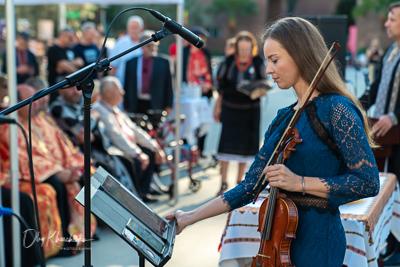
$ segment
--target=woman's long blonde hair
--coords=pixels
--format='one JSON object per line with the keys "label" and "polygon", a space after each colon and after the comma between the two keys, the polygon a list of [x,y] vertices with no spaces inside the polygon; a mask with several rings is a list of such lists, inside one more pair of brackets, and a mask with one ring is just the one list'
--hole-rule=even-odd
{"label": "woman's long blonde hair", "polygon": [[[263,40],[270,38],[278,41],[294,60],[299,70],[301,76],[306,82],[311,83],[328,51],[326,45],[322,36],[318,30],[313,24],[306,20],[298,17],[287,17],[278,20],[272,23],[263,34]],[[338,71],[338,64],[335,59],[328,68],[318,84],[316,90],[324,94],[338,94],[346,97],[358,107],[362,114],[364,127],[369,143],[372,148],[377,147],[373,140],[373,136],[368,118],[359,100],[353,93],[349,91],[343,79]]]}

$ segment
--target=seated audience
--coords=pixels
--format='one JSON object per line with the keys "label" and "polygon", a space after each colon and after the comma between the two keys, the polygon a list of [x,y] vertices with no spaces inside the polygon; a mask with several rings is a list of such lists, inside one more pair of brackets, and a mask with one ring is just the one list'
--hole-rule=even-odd
{"label": "seated audience", "polygon": [[71,87],[71,88],[59,90],[59,95],[54,102],[51,103],[49,108],[52,115],[55,119],[60,128],[67,134],[74,144],[80,146],[83,150],[84,137],[83,126],[84,128],[83,119],[83,101],[82,92],[75,87]]}
{"label": "seated audience", "polygon": [[117,78],[113,76],[108,76],[102,79],[100,90],[100,94],[101,100],[93,104],[93,110],[98,112],[113,145],[123,151],[126,156],[133,158],[135,163],[137,172],[139,176],[140,190],[141,199],[145,202],[154,202],[157,200],[150,196],[149,191],[155,164],[161,164],[165,159],[165,153],[160,148],[155,140],[150,137],[150,135],[130,120],[128,116],[120,110],[117,106],[122,103],[124,92],[121,84]]}
{"label": "seated audience", "polygon": [[[58,212],[46,210],[53,216],[59,215],[61,223],[62,237],[68,238],[72,236],[74,241],[70,242],[64,242],[64,247],[71,247],[80,246],[84,243],[78,242],[79,238],[83,238],[84,223],[83,222],[84,209],[74,198],[80,190],[79,182],[81,179],[83,167],[83,155],[77,151],[69,140],[62,134],[61,130],[53,125],[43,116],[38,115],[38,102],[34,102],[32,108],[32,151],[35,180],[37,184],[49,184],[54,188]],[[18,151],[20,179],[26,182],[30,180],[29,164],[28,155],[26,151],[25,141],[20,130],[18,136],[18,141],[19,147]],[[4,170],[9,170],[10,165],[9,150],[9,137],[7,125],[1,125],[0,128],[2,134],[0,138],[0,145],[1,165]],[[20,84],[17,88],[19,102],[30,97],[34,94],[34,90],[29,86]],[[18,111],[18,116],[19,122],[28,130],[29,107],[25,106]],[[61,251],[63,255],[69,255],[78,252],[78,250],[65,249]],[[92,235],[97,227],[94,219],[91,226]],[[4,171],[6,182],[10,178]],[[30,186],[24,189],[28,190]]]}
{"label": "seated audience", "polygon": [[[101,166],[120,181],[120,182],[134,194],[138,195],[138,190],[139,184],[135,168],[132,168],[132,164],[131,160],[121,155],[114,147],[112,151],[117,153],[110,153],[110,142],[103,124],[99,120],[99,116],[95,110],[91,110],[91,155],[93,163],[96,167]],[[83,101],[82,92],[75,87],[70,88],[61,90],[58,97],[50,106],[50,112],[60,128],[67,134],[71,141],[83,151],[84,143],[84,130]],[[92,94],[92,101],[99,96],[99,83],[95,82],[95,87]]]}

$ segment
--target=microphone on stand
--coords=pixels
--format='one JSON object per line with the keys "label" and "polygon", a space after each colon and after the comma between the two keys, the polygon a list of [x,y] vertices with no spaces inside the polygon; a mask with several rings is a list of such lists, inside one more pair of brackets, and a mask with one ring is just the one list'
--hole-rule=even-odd
{"label": "microphone on stand", "polygon": [[2,115],[0,115],[0,124],[7,124],[16,123],[16,120],[12,118],[6,117]]}
{"label": "microphone on stand", "polygon": [[192,32],[173,20],[163,15],[157,11],[151,9],[149,11],[153,16],[159,20],[164,23],[164,27],[173,33],[180,35],[183,38],[193,45],[198,48],[200,48],[204,45],[204,41],[199,37]]}

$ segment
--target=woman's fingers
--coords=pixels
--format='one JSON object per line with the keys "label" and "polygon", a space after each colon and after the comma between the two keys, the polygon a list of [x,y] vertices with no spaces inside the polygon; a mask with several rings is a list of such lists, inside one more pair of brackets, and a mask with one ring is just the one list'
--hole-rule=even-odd
{"label": "woman's fingers", "polygon": [[170,220],[174,219],[175,217],[175,213],[171,213],[173,214],[169,214],[165,216],[165,219]]}

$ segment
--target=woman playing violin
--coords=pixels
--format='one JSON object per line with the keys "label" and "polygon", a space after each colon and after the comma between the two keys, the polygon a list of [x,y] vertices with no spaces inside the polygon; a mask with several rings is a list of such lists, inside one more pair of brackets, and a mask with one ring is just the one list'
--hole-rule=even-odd
{"label": "woman playing violin", "polygon": [[300,106],[308,88],[328,51],[322,36],[311,23],[301,18],[290,17],[279,20],[270,25],[263,35],[264,45],[264,54],[268,62],[266,73],[271,76],[280,89],[285,90],[293,88],[298,98],[297,102],[287,107],[280,109],[265,134],[264,144],[255,158],[244,180],[234,188],[200,207],[188,212],[178,211],[165,217],[169,219],[177,218],[179,233],[187,226],[204,219],[227,212],[252,202],[254,184],[264,172],[267,181],[271,187],[276,187],[297,205],[298,212],[298,224],[295,239],[291,242],[290,253],[291,263],[297,267],[306,266],[342,266],[346,249],[346,240],[340,217],[339,206],[359,199],[377,195],[379,191],[379,176],[374,157],[371,149],[374,145],[369,125],[358,100],[347,88],[334,63],[329,66],[308,101],[295,126],[299,133],[301,141],[284,164],[267,165],[268,160],[286,129],[293,114]]}

